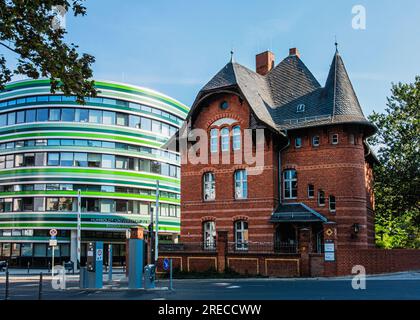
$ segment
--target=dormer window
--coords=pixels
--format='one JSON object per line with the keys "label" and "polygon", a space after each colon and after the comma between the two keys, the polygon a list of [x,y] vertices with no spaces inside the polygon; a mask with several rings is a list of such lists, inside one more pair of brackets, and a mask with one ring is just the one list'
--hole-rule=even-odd
{"label": "dormer window", "polygon": [[297,106],[296,112],[298,113],[302,113],[305,112],[305,104],[300,104],[298,105]]}

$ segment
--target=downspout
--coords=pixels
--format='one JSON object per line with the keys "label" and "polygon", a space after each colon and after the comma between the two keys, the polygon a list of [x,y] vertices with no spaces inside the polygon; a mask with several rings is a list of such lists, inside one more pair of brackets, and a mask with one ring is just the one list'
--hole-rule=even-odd
{"label": "downspout", "polygon": [[285,135],[287,138],[287,143],[284,147],[279,150],[278,158],[279,172],[278,188],[279,192],[279,204],[282,204],[282,165],[281,156],[281,152],[290,146],[290,140],[287,136],[287,130],[288,129],[284,130]]}

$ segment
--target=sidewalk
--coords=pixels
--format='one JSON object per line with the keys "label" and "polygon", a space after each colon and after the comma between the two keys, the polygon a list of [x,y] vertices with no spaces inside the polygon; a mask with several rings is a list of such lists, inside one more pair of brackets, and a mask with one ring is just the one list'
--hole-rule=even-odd
{"label": "sidewalk", "polygon": [[[39,269],[32,269],[27,269],[9,268],[9,275],[12,276],[22,276],[35,275],[39,275],[41,272],[44,276],[45,275],[51,274],[51,270],[45,269],[47,268]],[[123,267],[113,267],[113,275],[118,274],[125,274]],[[1,277],[5,276],[5,271],[0,271],[0,277]],[[108,271],[107,272],[104,268],[103,274],[108,276]],[[67,274],[69,275],[73,275],[72,271],[68,271]],[[75,270],[74,274],[76,275],[80,274],[78,273],[80,272]],[[54,267],[57,267],[62,265],[58,265]]]}

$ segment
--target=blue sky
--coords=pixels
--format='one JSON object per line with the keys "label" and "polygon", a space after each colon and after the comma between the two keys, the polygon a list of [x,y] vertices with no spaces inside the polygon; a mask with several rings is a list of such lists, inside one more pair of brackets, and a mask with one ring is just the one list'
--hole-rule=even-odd
{"label": "blue sky", "polygon": [[[174,97],[187,105],[192,103],[198,90],[219,70],[229,61],[231,47],[235,52],[235,60],[251,69],[255,69],[255,54],[268,49],[275,53],[277,63],[287,56],[289,47],[299,47],[301,58],[319,81],[324,84],[334,51],[334,38],[337,37],[340,51],[366,115],[373,110],[383,111],[392,82],[412,82],[419,72],[420,32],[420,1],[345,1],[217,0],[136,0],[87,0],[88,15],[84,17],[67,18],[68,40],[79,44],[81,52],[87,52],[95,56],[94,75],[96,79],[120,81],[153,88]],[[352,17],[352,6],[362,4],[366,9],[366,30],[354,30],[351,25]]]}

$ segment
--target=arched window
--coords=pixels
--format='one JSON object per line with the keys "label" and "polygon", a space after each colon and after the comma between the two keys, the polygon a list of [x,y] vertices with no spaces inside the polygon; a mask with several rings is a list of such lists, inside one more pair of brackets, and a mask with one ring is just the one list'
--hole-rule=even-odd
{"label": "arched window", "polygon": [[335,196],[331,195],[329,197],[329,208],[330,212],[335,212],[336,210],[336,200]]}
{"label": "arched window", "polygon": [[229,133],[229,129],[225,127],[221,131],[221,150],[224,151],[229,151]]}
{"label": "arched window", "polygon": [[218,142],[218,129],[211,129],[210,134],[210,150],[213,154],[214,153],[218,152],[218,147],[219,149]]}
{"label": "arched window", "polygon": [[247,197],[247,175],[246,170],[237,170],[235,173],[235,198],[238,199],[246,199]]}
{"label": "arched window", "polygon": [[237,250],[247,250],[248,248],[248,222],[243,220],[239,220],[235,222],[235,246]]}
{"label": "arched window", "polygon": [[216,240],[216,233],[215,222],[213,221],[205,221],[203,224],[203,245],[204,249],[208,249],[210,250],[215,248]]}
{"label": "arched window", "polygon": [[241,148],[241,131],[240,126],[235,126],[233,129],[233,150],[240,150]]}
{"label": "arched window", "polygon": [[297,175],[296,170],[292,169],[288,170],[284,170],[284,198],[287,199],[293,199],[297,198]]}
{"label": "arched window", "polygon": [[204,174],[203,179],[203,191],[204,189],[203,196],[204,200],[214,200],[215,198],[215,178],[214,173],[210,172],[208,172]]}

